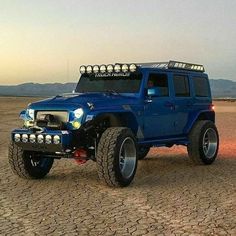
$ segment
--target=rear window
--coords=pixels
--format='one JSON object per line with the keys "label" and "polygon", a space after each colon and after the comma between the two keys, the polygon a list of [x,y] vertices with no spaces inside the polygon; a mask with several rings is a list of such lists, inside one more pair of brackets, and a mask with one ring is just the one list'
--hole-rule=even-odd
{"label": "rear window", "polygon": [[174,75],[174,82],[175,96],[178,97],[186,97],[190,96],[189,83],[188,77],[184,75]]}
{"label": "rear window", "polygon": [[210,95],[209,90],[209,86],[207,78],[201,77],[193,77],[193,81],[195,94],[197,97],[209,97]]}

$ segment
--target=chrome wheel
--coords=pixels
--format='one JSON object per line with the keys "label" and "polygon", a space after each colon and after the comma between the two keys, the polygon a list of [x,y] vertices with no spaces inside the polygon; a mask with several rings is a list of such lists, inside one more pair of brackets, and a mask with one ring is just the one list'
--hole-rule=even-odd
{"label": "chrome wheel", "polygon": [[218,145],[218,141],[217,134],[215,130],[211,128],[208,128],[205,132],[203,136],[203,151],[206,157],[210,159],[210,158],[214,157],[215,154],[217,150]]}
{"label": "chrome wheel", "polygon": [[131,177],[135,169],[137,159],[136,156],[136,149],[135,144],[133,139],[129,137],[125,138],[127,139],[124,139],[121,145],[119,153],[119,165],[122,176],[127,179]]}

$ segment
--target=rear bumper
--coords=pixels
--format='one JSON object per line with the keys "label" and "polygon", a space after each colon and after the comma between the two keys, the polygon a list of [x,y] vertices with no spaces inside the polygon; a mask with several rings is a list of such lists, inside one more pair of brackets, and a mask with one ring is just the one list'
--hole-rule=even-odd
{"label": "rear bumper", "polygon": [[[67,148],[68,150],[70,147],[70,145],[72,141],[72,135],[71,131],[65,130],[45,130],[44,132],[40,133],[34,133],[31,130],[27,129],[16,129],[12,131],[11,135],[11,139],[16,145],[20,147],[24,150],[35,151],[54,153],[55,152],[65,152]],[[52,142],[49,144],[45,142],[45,139],[46,135],[51,135],[52,139]],[[60,142],[57,144],[53,143],[53,138],[57,134],[60,138]],[[31,142],[29,137],[32,133],[36,136],[35,142]],[[39,143],[37,137],[42,134],[44,138],[42,143]],[[20,136],[20,140],[16,142],[14,136],[15,138],[15,134],[19,134]],[[22,135],[25,134],[28,136],[28,141],[23,140]]]}

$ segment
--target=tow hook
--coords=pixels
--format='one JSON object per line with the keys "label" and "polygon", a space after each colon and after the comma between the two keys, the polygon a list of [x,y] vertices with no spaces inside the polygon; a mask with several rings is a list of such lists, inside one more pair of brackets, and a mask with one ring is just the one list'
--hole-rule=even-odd
{"label": "tow hook", "polygon": [[77,164],[82,165],[80,164],[84,164],[86,163],[88,159],[87,158],[87,154],[86,150],[82,149],[76,149],[73,154],[73,158],[74,158]]}

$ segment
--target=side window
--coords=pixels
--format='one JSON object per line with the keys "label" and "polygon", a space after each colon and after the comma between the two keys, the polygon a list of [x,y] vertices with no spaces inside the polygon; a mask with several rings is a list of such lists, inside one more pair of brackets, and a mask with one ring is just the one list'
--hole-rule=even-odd
{"label": "side window", "polygon": [[190,96],[189,81],[187,76],[181,75],[174,75],[173,81],[174,81],[175,96],[178,97],[186,97]]}
{"label": "side window", "polygon": [[168,82],[168,78],[166,74],[151,74],[149,75],[148,84],[148,88],[150,88],[157,89],[160,97],[165,97],[169,96],[169,89]]}
{"label": "side window", "polygon": [[208,97],[210,96],[209,91],[209,85],[207,79],[208,78],[200,77],[193,77],[193,81],[195,94],[197,97]]}

